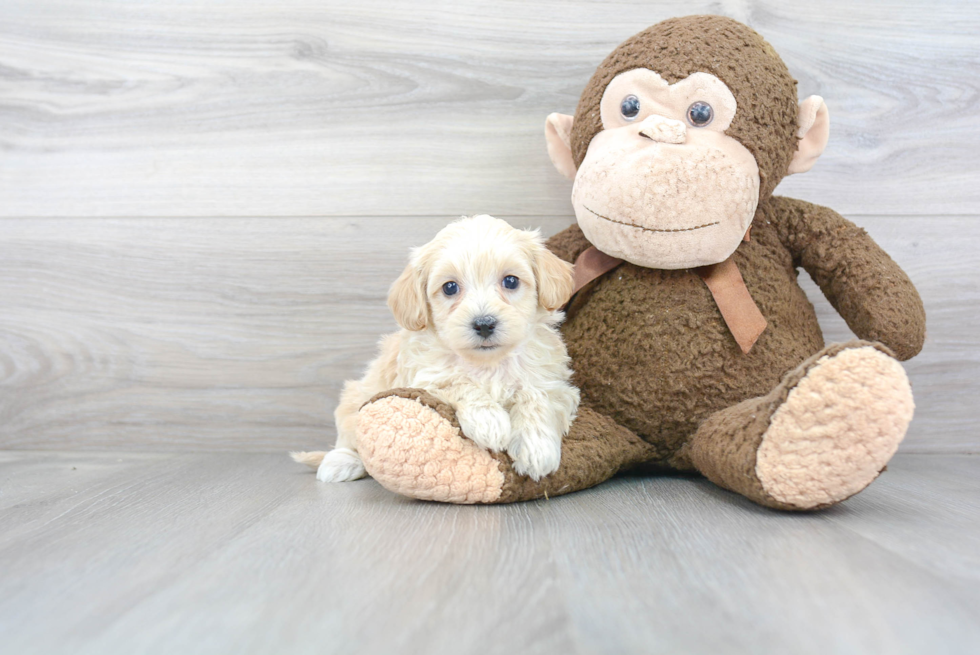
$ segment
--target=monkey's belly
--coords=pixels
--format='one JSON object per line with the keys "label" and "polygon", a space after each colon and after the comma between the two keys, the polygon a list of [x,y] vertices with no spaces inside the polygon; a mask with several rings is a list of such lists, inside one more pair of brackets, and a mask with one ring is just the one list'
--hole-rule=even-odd
{"label": "monkey's belly", "polygon": [[750,353],[744,355],[732,336],[704,282],[690,270],[655,270],[624,264],[596,284],[584,305],[569,317],[563,329],[583,404],[611,417],[649,442],[663,445],[665,457],[681,446],[709,414],[772,390],[786,372],[823,347],[823,339],[813,308],[797,283],[793,269],[770,261],[746,273],[746,266],[740,265],[751,295],[769,323]]}

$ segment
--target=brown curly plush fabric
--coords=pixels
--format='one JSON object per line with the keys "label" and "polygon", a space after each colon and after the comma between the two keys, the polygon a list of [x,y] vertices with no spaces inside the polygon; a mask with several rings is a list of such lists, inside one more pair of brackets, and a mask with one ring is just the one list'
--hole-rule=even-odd
{"label": "brown curly plush fabric", "polygon": [[[537,483],[514,474],[506,455],[484,453],[481,468],[493,457],[503,475],[499,497],[485,502],[512,502],[587,488],[641,462],[679,470],[695,470],[760,504],[781,509],[812,509],[855,493],[872,481],[900,442],[914,407],[906,376],[888,352],[905,361],[920,351],[926,334],[923,304],[906,273],[861,229],[828,208],[770,194],[787,170],[797,145],[797,101],[795,83],[770,45],[749,28],[724,17],[699,16],[664,21],[627,40],[604,61],[582,94],[571,133],[575,165],[580,164],[593,137],[600,130],[599,101],[608,82],[619,73],[639,67],[652,68],[672,84],[699,70],[712,73],[730,86],[739,108],[727,132],[756,156],[761,176],[760,197],[748,242],[742,242],[732,256],[750,294],[769,325],[749,353],[742,353],[705,283],[695,271],[645,268],[626,262],[589,283],[571,300],[562,329],[582,396],[580,412],[564,442],[560,470]],[[858,337],[868,341],[825,347],[815,312],[796,279],[802,266],[812,277]],[[570,263],[591,245],[576,224],[548,240],[549,249]],[[450,409],[439,408],[440,417],[455,425]],[[833,469],[839,463],[854,474]]]}
{"label": "brown curly plush fabric", "polygon": [[501,496],[497,502],[505,503],[544,497],[552,497],[593,486],[610,478],[614,475],[639,464],[662,458],[664,453],[657,445],[646,442],[610,419],[587,408],[581,408],[568,435],[563,439],[561,463],[557,471],[537,482],[515,473],[511,467],[509,458],[500,452],[491,455],[500,462],[505,478]]}
{"label": "brown curly plush fabric", "polygon": [[[592,138],[602,129],[598,110],[602,93],[615,75],[640,67],[656,70],[671,84],[699,71],[711,73],[729,85],[739,107],[727,133],[754,154],[761,172],[760,198],[748,242],[741,243],[733,256],[748,291],[769,324],[748,355],[740,351],[708,288],[694,270],[649,269],[626,262],[581,289],[568,308],[563,331],[584,405],[628,429],[655,447],[654,463],[681,469],[696,468],[710,478],[767,506],[788,507],[765,495],[753,471],[756,452],[775,410],[809,368],[800,364],[854,345],[826,349],[813,307],[797,282],[798,268],[806,269],[859,338],[881,343],[903,361],[920,352],[926,334],[923,303],[906,273],[861,229],[828,208],[770,194],[786,173],[797,145],[797,85],[772,47],[750,28],[724,16],[695,16],[664,21],[626,40],[600,66],[581,95],[570,140],[576,165],[581,164]],[[591,245],[576,224],[548,240],[548,246],[569,263]],[[700,431],[700,459],[687,457]],[[726,456],[729,448],[744,449],[743,456]]]}
{"label": "brown curly plush fabric", "polygon": [[801,381],[823,360],[839,354],[846,350],[868,346],[891,356],[887,348],[879,344],[860,341],[853,341],[845,344],[835,344],[821,350],[785,376],[778,386],[767,395],[748,399],[736,405],[715,413],[702,423],[697,433],[681,450],[673,462],[679,469],[694,468],[720,486],[737,492],[761,504],[779,509],[795,509],[792,505],[772,499],[757,476],[757,458],[759,449],[774,415]]}
{"label": "brown curly plush fabric", "polygon": [[811,276],[854,333],[863,339],[885,343],[901,361],[908,360],[920,352],[926,335],[926,321],[923,303],[909,278],[888,255],[868,236],[867,232],[828,208],[793,199],[775,197],[760,206],[753,224],[753,238],[756,234],[755,226],[762,222],[775,226],[781,241],[793,255],[795,265],[803,267]]}
{"label": "brown curly plush fabric", "polygon": [[535,498],[556,496],[593,486],[632,466],[662,456],[656,448],[607,418],[583,407],[564,441],[560,468],[553,474],[537,481],[515,474],[509,459],[504,453],[491,453],[460,437],[460,428],[452,407],[420,389],[393,389],[376,395],[363,407],[357,445],[370,475],[389,490],[422,499],[463,504],[484,503],[505,503]]}
{"label": "brown curly plush fabric", "polygon": [[[676,453],[710,414],[772,390],[788,372],[825,346],[814,310],[797,281],[797,266],[808,270],[859,338],[882,342],[904,360],[918,353],[926,336],[923,304],[909,278],[863,230],[827,208],[788,198],[774,197],[760,204],[754,220],[751,241],[741,244],[733,255],[751,295],[769,324],[749,354],[743,353],[729,331],[707,287],[694,271],[647,269],[626,262],[580,291],[570,306],[562,329],[575,371],[574,382],[582,390],[582,403],[646,439]],[[576,224],[551,238],[547,246],[568,262],[591,245]]]}
{"label": "brown curly plush fabric", "polygon": [[725,133],[742,143],[755,157],[760,171],[760,198],[768,198],[787,171],[796,147],[797,109],[796,82],[772,46],[751,28],[727,17],[719,16],[693,16],[665,20],[635,35],[616,48],[596,70],[582,94],[576,110],[571,137],[572,152],[576,167],[581,165],[591,140],[602,128],[599,108],[602,95],[610,81],[621,73],[638,68],[646,68],[656,71],[669,83],[673,84],[698,71],[711,73],[726,83],[734,95],[738,106],[736,117]]}

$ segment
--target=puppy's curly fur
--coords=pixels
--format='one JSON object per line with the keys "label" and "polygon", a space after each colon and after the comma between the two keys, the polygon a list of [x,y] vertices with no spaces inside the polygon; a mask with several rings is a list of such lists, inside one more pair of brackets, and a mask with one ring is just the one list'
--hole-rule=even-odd
{"label": "puppy's curly fur", "polygon": [[570,384],[569,359],[557,328],[564,315],[558,309],[568,300],[573,288],[572,267],[546,249],[538,232],[515,229],[503,221],[485,214],[451,222],[429,243],[413,250],[407,267],[391,288],[387,302],[402,330],[381,338],[379,357],[370,364],[364,378],[346,382],[335,415],[339,439],[330,453],[292,453],[295,460],[317,468],[317,478],[322,481],[347,481],[367,475],[356,449],[358,409],[374,395],[394,387],[422,388],[454,407],[463,433],[479,445],[494,451],[505,451],[513,458],[515,471],[536,480],[558,470],[562,437],[566,434],[579,406],[579,391]]}

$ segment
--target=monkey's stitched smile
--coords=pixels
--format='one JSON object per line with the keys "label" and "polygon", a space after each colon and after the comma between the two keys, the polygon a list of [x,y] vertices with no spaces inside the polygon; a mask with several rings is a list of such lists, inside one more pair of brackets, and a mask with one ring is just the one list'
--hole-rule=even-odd
{"label": "monkey's stitched smile", "polygon": [[720,224],[720,221],[717,221],[705,224],[687,228],[667,229],[657,229],[649,228],[609,218],[598,213],[583,205],[584,208],[598,217],[611,222],[622,225],[632,227],[646,231],[655,232],[662,232],[666,233],[691,231]]}

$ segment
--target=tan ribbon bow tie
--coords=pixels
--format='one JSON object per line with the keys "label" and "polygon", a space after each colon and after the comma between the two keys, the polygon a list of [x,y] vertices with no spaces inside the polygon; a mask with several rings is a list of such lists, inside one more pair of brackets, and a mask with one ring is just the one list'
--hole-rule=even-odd
{"label": "tan ribbon bow tie", "polygon": [[[751,297],[732,255],[722,262],[694,269],[708,287],[730,331],[743,352],[747,354],[751,349],[767,326],[766,320]],[[620,265],[624,261],[606,254],[592,246],[584,251],[577,257],[574,268],[574,285],[573,296],[590,282]]]}

